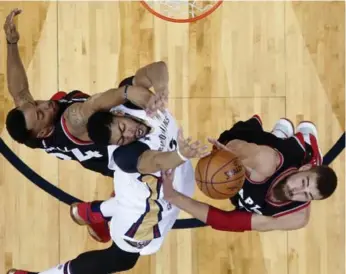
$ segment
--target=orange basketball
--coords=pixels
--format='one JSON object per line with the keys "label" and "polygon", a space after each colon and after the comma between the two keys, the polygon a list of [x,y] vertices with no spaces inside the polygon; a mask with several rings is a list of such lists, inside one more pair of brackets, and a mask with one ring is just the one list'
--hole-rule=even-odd
{"label": "orange basketball", "polygon": [[237,194],[244,184],[245,178],[245,169],[238,157],[230,152],[223,150],[215,150],[208,156],[200,159],[197,164],[195,171],[195,179],[200,190],[209,197],[215,199],[227,199],[232,197]]}

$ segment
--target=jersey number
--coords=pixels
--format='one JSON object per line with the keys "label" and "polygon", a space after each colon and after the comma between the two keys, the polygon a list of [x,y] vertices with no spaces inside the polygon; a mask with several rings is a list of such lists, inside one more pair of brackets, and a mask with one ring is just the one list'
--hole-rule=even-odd
{"label": "jersey number", "polygon": [[[80,162],[86,161],[92,158],[99,158],[103,156],[97,151],[87,151],[83,154],[79,149],[76,148],[71,150],[71,151],[76,159]],[[49,153],[63,160],[71,160],[73,159],[69,156],[65,154],[57,152],[58,153]]]}

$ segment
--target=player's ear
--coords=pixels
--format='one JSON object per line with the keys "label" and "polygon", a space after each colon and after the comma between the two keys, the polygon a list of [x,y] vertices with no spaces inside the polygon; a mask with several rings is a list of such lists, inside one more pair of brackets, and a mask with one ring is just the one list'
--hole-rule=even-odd
{"label": "player's ear", "polygon": [[47,127],[39,131],[39,132],[36,137],[39,138],[45,138],[49,136],[54,130],[54,126],[49,126],[51,127]]}
{"label": "player's ear", "polygon": [[112,113],[112,114],[117,116],[121,116],[121,117],[125,116],[125,113],[121,111],[115,110],[110,112]]}
{"label": "player's ear", "polygon": [[299,168],[299,171],[306,171],[311,169],[312,167],[312,165],[310,164],[305,164],[307,165],[303,165],[303,166]]}

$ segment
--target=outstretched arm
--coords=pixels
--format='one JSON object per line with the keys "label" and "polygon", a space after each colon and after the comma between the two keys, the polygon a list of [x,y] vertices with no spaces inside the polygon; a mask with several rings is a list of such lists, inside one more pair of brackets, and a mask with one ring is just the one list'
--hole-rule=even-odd
{"label": "outstretched arm", "polygon": [[236,139],[232,140],[225,145],[222,144],[216,140],[209,138],[209,142],[213,144],[214,148],[226,150],[236,155],[240,160],[246,169],[250,173],[251,178],[257,181],[261,181],[272,175],[275,171],[277,166],[280,162],[280,158],[275,150],[268,146],[258,145],[254,143],[249,143],[245,141]]}
{"label": "outstretched arm", "polygon": [[184,138],[182,129],[180,129],[178,135],[177,143],[177,147],[175,151],[168,152],[164,152],[152,150],[148,150],[143,153],[140,157],[138,161],[137,168],[140,173],[148,173],[157,172],[161,170],[173,169],[177,167],[187,160],[194,158],[199,158],[207,156],[211,152],[207,152],[207,146],[202,146],[199,141],[191,142],[191,137],[186,139]]}
{"label": "outstretched arm", "polygon": [[119,168],[128,173],[135,173],[148,174],[158,172],[161,170],[171,169],[183,164],[187,159],[198,158],[208,155],[207,147],[202,145],[198,142],[194,142],[192,143],[190,138],[184,139],[181,129],[179,132],[179,137],[177,141],[178,147],[171,149],[174,151],[164,152],[150,149],[148,145],[140,141],[135,142],[128,145],[118,147],[113,154],[113,159]]}
{"label": "outstretched arm", "polygon": [[20,56],[17,43],[19,39],[19,34],[17,30],[16,26],[14,22],[14,18],[22,12],[18,9],[13,9],[7,17],[4,25],[4,29],[7,41],[7,75],[8,89],[10,93],[14,100],[14,102],[17,107],[22,105],[28,102],[35,102],[31,94],[30,94],[27,76],[22,62]]}
{"label": "outstretched arm", "polygon": [[166,200],[192,215],[194,217],[209,225],[213,228],[217,230],[238,232],[251,231],[249,230],[258,231],[287,230],[292,230],[301,228],[305,226],[309,219],[309,213],[310,211],[308,207],[296,212],[280,217],[276,218],[268,216],[264,216],[248,212],[235,210],[231,211],[226,211],[218,209],[208,204],[197,201],[178,192],[173,189],[173,176],[174,172],[170,171],[166,171],[162,173],[163,181],[163,186],[164,196]]}

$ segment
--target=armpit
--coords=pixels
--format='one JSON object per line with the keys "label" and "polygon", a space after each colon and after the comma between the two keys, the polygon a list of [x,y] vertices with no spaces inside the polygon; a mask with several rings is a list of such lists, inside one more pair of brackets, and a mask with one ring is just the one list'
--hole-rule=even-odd
{"label": "armpit", "polygon": [[16,106],[20,106],[26,103],[30,102],[34,102],[34,100],[32,96],[28,90],[26,89],[18,93],[14,98],[14,99]]}

